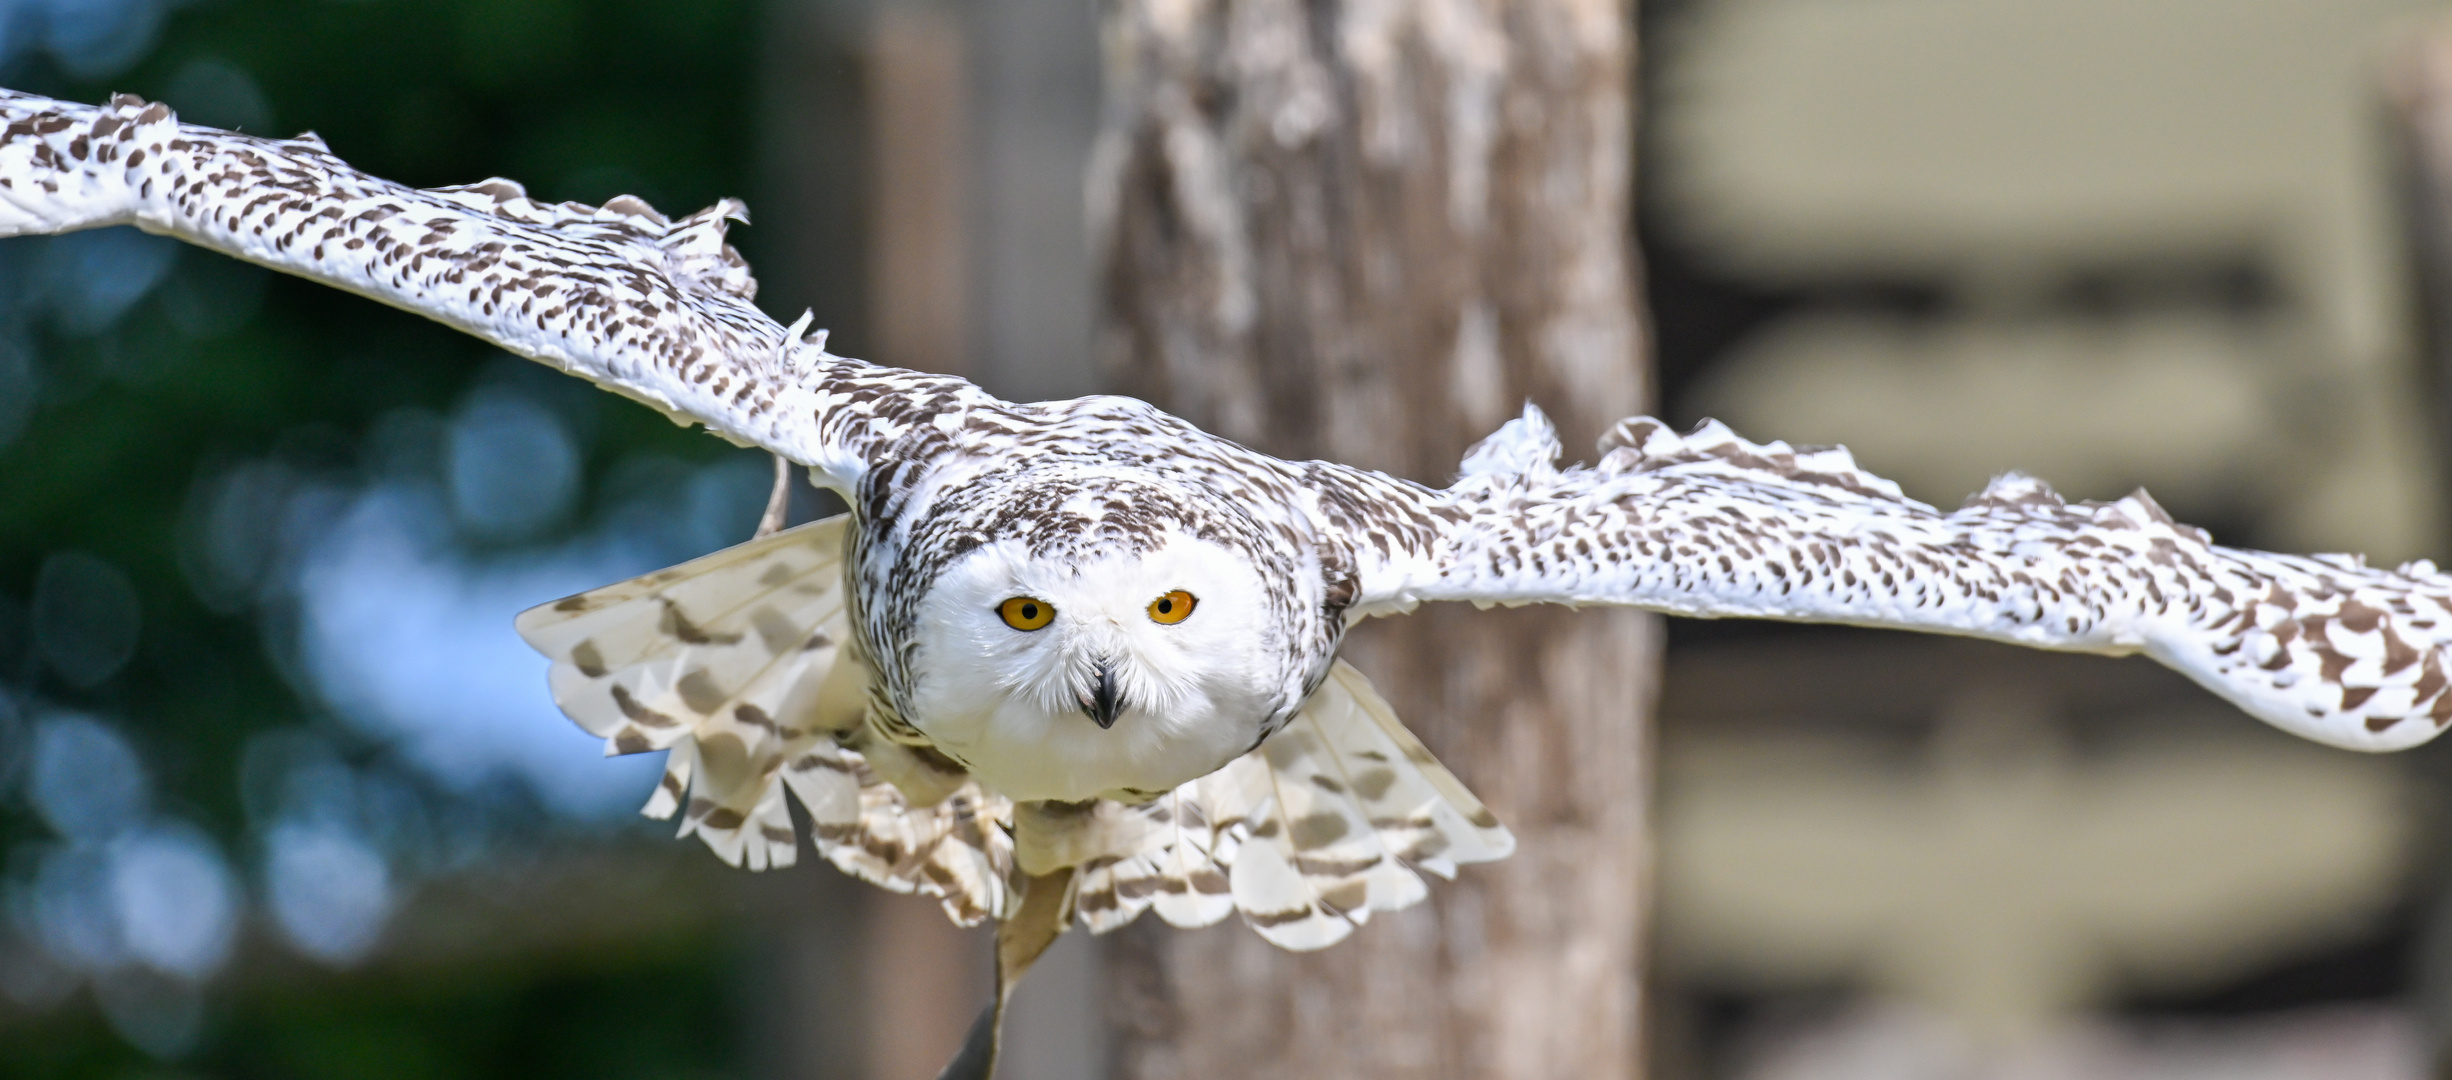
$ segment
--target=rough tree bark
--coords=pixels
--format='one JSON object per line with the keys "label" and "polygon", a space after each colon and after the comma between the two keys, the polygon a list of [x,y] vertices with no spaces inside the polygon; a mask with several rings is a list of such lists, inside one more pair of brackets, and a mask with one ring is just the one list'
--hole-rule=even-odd
{"label": "rough tree bark", "polygon": [[[1532,398],[1558,422],[1569,447],[1588,446],[1606,425],[1649,404],[1631,248],[1632,15],[1628,0],[1110,0],[1106,29],[1109,99],[1089,192],[1096,251],[1104,260],[1100,349],[1114,389],[1154,401],[1214,431],[1280,455],[1328,457],[1443,485],[1467,446]],[[1278,952],[1238,925],[1180,933],[1146,918],[1110,947],[1117,1077],[1606,1077],[1638,1074],[1650,705],[1657,669],[1658,624],[1634,612],[1437,609],[1359,629],[1348,651],[1411,725],[1517,832],[1517,855],[1435,887],[1425,908],[1383,917],[1332,950],[1304,957]]]}

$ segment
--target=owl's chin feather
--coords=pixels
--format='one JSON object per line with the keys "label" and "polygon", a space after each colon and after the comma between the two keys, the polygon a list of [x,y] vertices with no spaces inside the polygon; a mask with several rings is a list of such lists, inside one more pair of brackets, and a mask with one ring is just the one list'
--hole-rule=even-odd
{"label": "owl's chin feather", "polygon": [[[1128,704],[1116,714],[1112,727],[1103,728],[1082,710],[1045,712],[1026,702],[1008,701],[1005,707],[965,723],[945,723],[945,716],[922,728],[947,754],[966,762],[983,787],[1016,800],[1075,801],[1103,797],[1135,802],[1211,773],[1251,747],[1261,729],[1259,718],[1206,717],[1187,723],[1185,717],[1161,715]],[[948,729],[960,729],[969,737],[956,739]]]}

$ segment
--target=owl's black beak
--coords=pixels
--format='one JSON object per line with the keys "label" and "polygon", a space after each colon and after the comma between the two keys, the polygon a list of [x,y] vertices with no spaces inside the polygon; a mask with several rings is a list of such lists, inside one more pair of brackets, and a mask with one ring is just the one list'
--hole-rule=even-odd
{"label": "owl's black beak", "polygon": [[1084,711],[1103,729],[1111,729],[1123,705],[1117,693],[1111,664],[1101,663],[1097,669],[1097,679],[1091,699],[1084,702]]}

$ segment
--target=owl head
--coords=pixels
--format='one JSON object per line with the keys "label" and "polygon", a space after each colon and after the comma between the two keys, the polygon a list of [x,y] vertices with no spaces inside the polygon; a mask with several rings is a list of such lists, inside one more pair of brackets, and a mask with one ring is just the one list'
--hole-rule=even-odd
{"label": "owl head", "polygon": [[910,660],[904,717],[996,790],[1020,800],[1152,795],[1209,772],[1252,747],[1271,724],[1298,703],[1300,674],[1288,675],[1287,597],[1267,584],[1265,545],[1254,544],[1255,526],[1240,511],[1183,488],[1126,474],[1074,472],[1023,485],[970,517],[963,531],[972,544],[938,571],[911,615],[916,648]]}

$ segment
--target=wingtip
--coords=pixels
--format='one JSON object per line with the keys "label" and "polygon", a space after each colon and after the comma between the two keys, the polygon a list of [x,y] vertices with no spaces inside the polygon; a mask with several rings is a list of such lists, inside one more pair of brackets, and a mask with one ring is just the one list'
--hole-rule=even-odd
{"label": "wingtip", "polygon": [[1531,476],[1554,471],[1562,448],[1553,424],[1539,407],[1528,400],[1521,415],[1507,422],[1468,450],[1459,466],[1459,479],[1498,476]]}
{"label": "wingtip", "polygon": [[[1517,847],[1517,840],[1513,833],[1501,823],[1482,830],[1482,836],[1491,843],[1487,857],[1476,861],[1501,861],[1513,855]],[[1459,857],[1458,861],[1466,861]]]}
{"label": "wingtip", "polygon": [[629,194],[621,194],[609,199],[599,208],[600,214],[611,214],[641,219],[662,228],[669,228],[672,223],[669,218],[642,198]]}
{"label": "wingtip", "polygon": [[2021,472],[2012,471],[1999,474],[1981,491],[1969,497],[1962,508],[2043,509],[2057,509],[2066,505],[2066,500],[2043,480]]}
{"label": "wingtip", "polygon": [[583,594],[527,608],[514,617],[513,626],[523,641],[533,649],[544,652],[546,647],[541,641],[541,635],[546,628],[568,616],[571,612],[565,605],[580,599]]}

